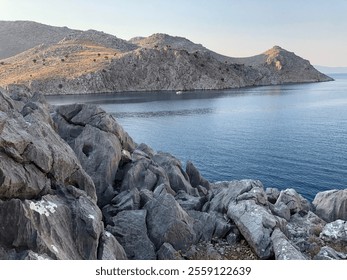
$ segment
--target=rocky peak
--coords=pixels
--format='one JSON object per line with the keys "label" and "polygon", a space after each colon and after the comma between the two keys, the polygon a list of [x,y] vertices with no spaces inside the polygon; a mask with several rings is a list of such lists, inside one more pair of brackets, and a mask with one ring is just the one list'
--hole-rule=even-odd
{"label": "rocky peak", "polygon": [[137,46],[129,42],[122,39],[117,38],[116,36],[105,33],[104,32],[90,29],[90,30],[85,31],[80,33],[74,33],[70,34],[64,38],[64,41],[70,41],[68,40],[77,41],[89,41],[103,46],[108,48],[112,48],[121,52],[126,52],[134,50],[138,48]]}
{"label": "rocky peak", "polygon": [[202,51],[208,51],[208,49],[207,49],[200,44],[196,44],[189,40],[183,37],[173,36],[167,34],[161,33],[156,33],[148,37],[142,38],[144,37],[140,37],[137,39],[132,39],[132,42],[143,48],[159,48],[159,49],[168,47],[174,49],[181,49],[185,50],[189,52]]}

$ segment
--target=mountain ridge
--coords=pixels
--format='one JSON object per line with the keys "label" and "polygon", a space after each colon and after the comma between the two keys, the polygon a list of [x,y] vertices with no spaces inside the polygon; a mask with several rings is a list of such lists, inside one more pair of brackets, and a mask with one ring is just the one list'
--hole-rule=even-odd
{"label": "mountain ridge", "polygon": [[[65,27],[52,27],[36,23],[26,22],[18,22],[11,25],[22,23],[26,29],[30,26],[35,26],[47,37],[51,33],[57,32],[52,38],[43,40],[39,37],[35,39],[39,44],[20,53],[0,61],[0,86],[10,88],[14,85],[21,85],[35,92],[46,94],[75,94],[129,91],[172,90],[221,89],[288,83],[329,81],[331,78],[319,72],[306,60],[280,47],[276,46],[258,55],[246,58],[236,58],[224,56],[210,50],[185,38],[161,33],[157,33],[147,37],[137,37],[127,41],[106,33],[94,30],[81,31],[69,29]],[[23,31],[10,30],[12,39]],[[0,34],[4,34],[3,22],[0,21]],[[32,40],[27,46],[34,45]]]}

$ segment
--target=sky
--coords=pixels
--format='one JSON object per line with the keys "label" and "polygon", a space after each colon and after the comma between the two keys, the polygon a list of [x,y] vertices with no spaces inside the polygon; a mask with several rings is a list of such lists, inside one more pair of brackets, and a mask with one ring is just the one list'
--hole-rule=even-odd
{"label": "sky", "polygon": [[194,42],[199,43],[212,50],[225,55],[236,57],[252,56],[264,52],[276,44],[310,61],[313,65],[336,66],[347,66],[347,0],[239,0],[109,0],[29,0],[0,0],[0,20],[29,20],[56,26],[66,26],[70,28],[83,30],[92,29],[106,32],[126,40],[138,36],[148,36],[154,33],[165,33],[175,36],[185,37]]}

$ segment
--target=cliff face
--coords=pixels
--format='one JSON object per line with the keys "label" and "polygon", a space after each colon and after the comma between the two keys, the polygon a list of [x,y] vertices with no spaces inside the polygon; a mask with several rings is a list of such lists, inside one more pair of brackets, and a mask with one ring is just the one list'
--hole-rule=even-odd
{"label": "cliff face", "polygon": [[251,86],[290,83],[330,81],[330,78],[314,69],[309,62],[277,46],[259,55],[248,58],[233,58],[220,55],[209,50],[182,37],[174,37],[164,34],[155,34],[147,38],[135,38],[127,42],[105,33],[91,30],[83,32],[71,31],[60,33],[55,39],[64,35],[64,39],[58,42],[37,46],[13,57],[2,60],[0,66],[0,85],[4,87],[15,84],[24,85],[34,92],[39,92],[45,94],[72,94],[129,91],[162,90],[224,89]]}
{"label": "cliff face", "polygon": [[10,94],[2,90],[0,94],[0,259],[272,259],[347,259],[346,214],[347,189],[318,193],[312,205],[293,189],[281,190],[264,187],[259,181],[251,180],[211,183],[204,179],[192,163],[188,162],[184,170],[180,161],[170,154],[155,151],[144,144],[137,145],[114,118],[95,106],[76,104],[50,108],[41,95],[15,90]]}

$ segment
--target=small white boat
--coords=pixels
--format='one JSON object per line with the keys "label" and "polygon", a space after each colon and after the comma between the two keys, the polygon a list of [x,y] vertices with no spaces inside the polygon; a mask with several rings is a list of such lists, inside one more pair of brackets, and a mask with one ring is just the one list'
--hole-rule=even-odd
{"label": "small white boat", "polygon": [[177,93],[175,94],[179,95],[183,93],[183,91],[180,90],[175,92]]}

